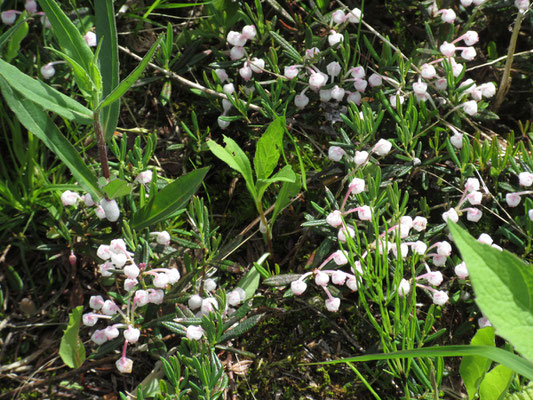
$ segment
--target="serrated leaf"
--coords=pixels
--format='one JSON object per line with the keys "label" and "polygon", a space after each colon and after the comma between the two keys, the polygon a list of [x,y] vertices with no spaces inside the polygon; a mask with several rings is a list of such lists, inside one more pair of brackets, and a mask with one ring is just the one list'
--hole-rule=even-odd
{"label": "serrated leaf", "polygon": [[[449,229],[468,269],[475,295],[475,300],[482,312],[491,322],[499,336],[509,341],[514,347],[516,351],[529,360],[533,360],[533,316],[533,269],[519,258],[505,250],[500,251],[490,246],[480,243],[465,230],[454,223],[449,223]],[[504,304],[505,313],[501,311]]]}
{"label": "serrated leaf", "polygon": [[79,331],[83,310],[83,306],[78,306],[70,312],[68,325],[65,330],[60,343],[59,354],[64,363],[71,368],[79,368],[85,360],[85,349],[81,340],[79,337]]}
{"label": "serrated leaf", "polygon": [[[480,384],[484,376],[490,367],[491,361],[485,357],[475,356],[464,356],[459,367],[460,374],[468,394],[469,398],[474,398],[478,390]],[[495,335],[494,334],[494,327],[485,327],[485,328],[478,330],[470,342],[471,345],[481,345],[494,346]]]}
{"label": "serrated leaf", "polygon": [[253,161],[257,179],[267,179],[272,174],[278,163],[278,162],[283,144],[283,135],[285,127],[285,118],[281,116],[272,122],[258,141],[256,147],[256,152]]}
{"label": "serrated leaf", "polygon": [[132,227],[136,229],[142,229],[149,226],[163,221],[171,217],[184,208],[189,200],[199,187],[208,171],[210,167],[205,167],[193,171],[177,179],[165,187],[159,192],[153,195],[150,201],[133,215],[132,222]]}

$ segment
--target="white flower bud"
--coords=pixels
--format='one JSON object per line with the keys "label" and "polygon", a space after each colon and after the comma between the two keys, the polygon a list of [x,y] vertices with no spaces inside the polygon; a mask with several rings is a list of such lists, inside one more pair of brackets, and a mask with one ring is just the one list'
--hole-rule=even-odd
{"label": "white flower bud", "polygon": [[336,146],[331,146],[328,150],[328,158],[333,161],[337,162],[341,160],[344,155],[346,154],[344,150],[340,147]]}
{"label": "white flower bud", "polygon": [[217,285],[216,281],[210,278],[209,278],[204,281],[203,287],[206,292],[211,292],[215,290],[217,286]]}
{"label": "white flower bud", "polygon": [[471,205],[477,205],[481,204],[482,198],[482,193],[478,191],[474,191],[467,195],[467,198]]}
{"label": "white flower bud", "polygon": [[95,296],[91,296],[90,299],[89,303],[90,307],[94,310],[100,310],[102,307],[104,303],[104,299],[99,295]]}
{"label": "white flower bud", "polygon": [[492,245],[493,243],[493,239],[490,237],[491,236],[485,233],[483,233],[477,238],[478,242],[489,245]]}
{"label": "white flower bud", "polygon": [[86,43],[89,47],[96,47],[97,45],[97,38],[95,33],[91,31],[89,31],[85,34],[84,38]]}
{"label": "white flower bud", "polygon": [[331,97],[335,100],[339,102],[343,99],[345,94],[345,90],[337,85],[336,85],[332,88],[331,93]]}
{"label": "white flower bud", "polygon": [[439,49],[441,53],[442,53],[444,57],[453,57],[453,56],[455,52],[455,45],[451,43],[449,43],[445,41],[440,47]]}
{"label": "white flower bud", "polygon": [[137,290],[135,293],[133,301],[136,307],[141,307],[149,303],[148,291],[144,290]]}
{"label": "white flower bud", "polygon": [[367,87],[368,83],[365,79],[356,78],[354,81],[354,88],[359,92],[364,93]]}
{"label": "white flower bud", "polygon": [[307,287],[307,284],[302,280],[299,279],[292,282],[291,283],[291,291],[292,291],[294,295],[300,295],[304,293]]}
{"label": "white flower bud", "polygon": [[438,286],[442,283],[443,279],[443,276],[441,272],[439,271],[433,271],[429,273],[428,273],[426,277],[426,279],[429,283],[430,284],[434,286]]}
{"label": "white flower bud", "polygon": [[334,272],[333,273],[331,279],[333,284],[338,285],[344,285],[345,282],[347,278],[347,274],[345,272],[338,270]]}
{"label": "white flower bud", "polygon": [[345,281],[346,285],[350,290],[354,292],[358,290],[359,285],[356,278],[352,276]]}
{"label": "white flower bud", "polygon": [[151,170],[147,170],[139,173],[135,180],[139,181],[142,184],[149,184],[152,180],[153,176],[153,172]]}
{"label": "white flower bud", "polygon": [[368,152],[364,151],[357,151],[355,152],[354,161],[358,166],[363,164],[367,161],[369,156]]}
{"label": "white flower bud", "polygon": [[476,208],[469,208],[467,211],[467,220],[473,222],[478,222],[481,218],[483,214],[482,211]]}
{"label": "white flower bud", "polygon": [[532,185],[533,183],[533,173],[529,172],[522,172],[518,174],[519,180],[519,184],[522,186],[528,187]]}
{"label": "white flower bud", "polygon": [[409,294],[411,287],[410,282],[405,279],[402,278],[401,280],[397,291],[399,296],[402,297],[403,297]]}
{"label": "white flower bud", "polygon": [[220,80],[221,82],[228,81],[229,81],[229,78],[227,72],[224,70],[226,69],[215,69],[215,72],[217,76]]}
{"label": "white flower bud", "polygon": [[129,342],[127,343],[132,343],[132,344],[137,342],[140,336],[140,330],[130,325],[129,325],[127,329],[123,331],[124,338]]}
{"label": "white flower bud", "polygon": [[230,58],[233,62],[234,61],[238,60],[244,57],[245,51],[244,53],[244,48],[240,46],[235,46],[231,48],[230,53]]}
{"label": "white flower bud", "polygon": [[323,286],[323,287],[327,286],[327,285],[329,281],[329,276],[328,274],[321,271],[317,271],[315,277],[315,284],[317,284],[319,286]]}
{"label": "white flower bud", "polygon": [[436,71],[433,65],[429,64],[425,63],[427,64],[423,64],[421,68],[421,77],[427,80],[433,79],[436,75]]}
{"label": "white flower bud", "polygon": [[321,89],[319,92],[320,100],[323,102],[328,102],[330,99],[331,101],[332,94],[332,90],[330,89]]}
{"label": "white flower bud", "polygon": [[376,144],[373,149],[373,153],[374,152],[380,156],[384,156],[388,154],[390,151],[392,147],[392,145],[390,141],[384,139],[380,139]]}
{"label": "white flower bud", "polygon": [[140,270],[136,264],[131,264],[124,266],[123,271],[126,276],[130,279],[136,279],[139,275],[140,274]]}
{"label": "white flower bud", "polygon": [[242,31],[242,35],[245,39],[249,39],[250,40],[254,39],[257,33],[256,29],[254,25],[247,25],[243,27]]}
{"label": "white flower bud", "polygon": [[15,22],[17,18],[17,14],[16,10],[9,10],[1,13],[0,16],[1,21],[6,25],[13,25]]}
{"label": "white flower bud", "polygon": [[105,219],[105,212],[101,205],[97,205],[97,207],[95,209],[95,213],[97,217],[101,220]]}
{"label": "white flower bud", "polygon": [[106,218],[111,222],[113,222],[117,221],[120,215],[120,210],[116,201],[117,200],[108,200],[104,198],[104,199],[101,200],[101,205],[105,213]]}
{"label": "white flower bud", "polygon": [[360,9],[358,8],[354,8],[348,13],[346,17],[349,22],[354,23],[359,23],[361,19],[362,15],[362,13]]}
{"label": "white flower bud", "polygon": [[461,279],[466,279],[469,275],[465,262],[461,262],[461,263],[456,266],[455,265],[454,271],[458,278]]}
{"label": "white flower bud", "polygon": [[83,325],[88,326],[94,326],[98,321],[98,316],[100,315],[93,313],[87,313],[82,315],[82,321]]}
{"label": "white flower bud", "polygon": [[521,197],[519,194],[515,193],[507,193],[506,196],[506,201],[509,207],[514,207],[518,206],[521,201]]}
{"label": "white flower bud", "polygon": [[447,221],[449,220],[456,223],[458,221],[459,217],[455,209],[453,208],[450,209],[442,214],[442,217],[445,222],[449,222]]}
{"label": "white flower bud", "polygon": [[463,49],[461,53],[461,57],[466,60],[469,61],[473,60],[476,56],[476,51],[474,47],[467,47]]}
{"label": "white flower bud", "polygon": [[353,239],[354,235],[355,237],[355,232],[352,227],[347,226],[346,227],[342,227],[338,232],[338,240],[344,243],[347,241],[347,236],[351,237]]}
{"label": "white flower bud", "polygon": [[186,330],[186,335],[187,339],[196,341],[201,339],[205,332],[201,326],[189,325]]}
{"label": "white flower bud", "polygon": [[124,290],[126,290],[128,292],[134,289],[138,284],[138,283],[137,279],[127,278],[124,282]]}
{"label": "white flower bud", "polygon": [[117,305],[111,300],[106,300],[103,305],[101,309],[102,313],[106,315],[113,315],[117,313],[119,309]]}
{"label": "white flower bud", "polygon": [[284,67],[284,76],[288,79],[293,79],[298,75],[299,71],[298,66],[294,65],[290,66]]}
{"label": "white flower bud", "polygon": [[333,259],[336,264],[340,266],[344,265],[348,263],[348,259],[345,251],[339,250],[338,250],[332,254]]}
{"label": "white flower bud", "polygon": [[212,312],[213,312],[218,309],[218,304],[215,298],[211,297],[207,297],[209,298],[203,299],[201,307],[201,312],[203,315],[207,315]]}
{"label": "white flower bud", "polygon": [[338,76],[341,71],[341,67],[339,63],[335,61],[333,61],[328,64],[326,68],[327,72],[331,77],[335,77]]}
{"label": "white flower bud", "polygon": [[451,9],[444,9],[446,10],[442,10],[442,13],[441,18],[443,22],[452,24],[455,21],[456,17],[456,13]]}
{"label": "white flower bud", "polygon": [[252,76],[252,70],[247,64],[240,68],[239,70],[239,74],[246,82],[250,80]]}
{"label": "white flower bud", "polygon": [[449,299],[449,298],[446,292],[442,291],[435,291],[433,294],[433,303],[440,306],[444,305]]}
{"label": "white flower bud", "polygon": [[464,43],[468,46],[472,46],[478,42],[479,40],[479,36],[477,32],[475,31],[469,30],[463,35],[463,39]]}
{"label": "white flower bud", "polygon": [[105,331],[103,330],[95,330],[91,336],[91,339],[95,344],[100,345],[101,345],[107,342],[108,340],[105,334]]}
{"label": "white flower bud", "polygon": [[326,221],[330,226],[337,227],[341,225],[342,223],[341,213],[339,210],[335,210],[326,217]]}
{"label": "white flower bud", "polygon": [[334,298],[330,298],[326,299],[325,303],[326,309],[330,312],[337,312],[340,306],[340,298],[332,297]]}
{"label": "white flower bud", "polygon": [[438,255],[445,256],[447,257],[451,255],[452,249],[450,243],[449,243],[446,241],[442,241],[437,243],[437,250],[436,250]]}
{"label": "white flower bud", "polygon": [[366,205],[361,207],[360,207],[358,211],[358,218],[362,221],[370,221],[372,218],[372,212],[370,207]]}
{"label": "white flower bud", "polygon": [[345,22],[346,18],[346,17],[345,13],[341,10],[336,10],[336,11],[332,13],[331,20],[334,24],[341,24]]}
{"label": "white flower bud", "polygon": [[330,33],[328,36],[328,42],[330,46],[334,46],[343,41],[344,37],[341,33],[338,33],[333,30],[332,29]]}
{"label": "white flower bud", "polygon": [[164,297],[164,291],[160,289],[149,289],[147,290],[148,296],[148,300],[150,303],[157,304],[162,304]]}
{"label": "white flower bud", "polygon": [[97,256],[103,260],[107,260],[111,258],[111,255],[112,253],[110,249],[110,246],[101,244],[97,250]]}
{"label": "white flower bud", "polygon": [[305,108],[309,102],[309,99],[305,94],[301,93],[303,94],[296,95],[294,99],[294,103],[297,108],[301,110]]}
{"label": "white flower bud", "polygon": [[313,72],[310,77],[309,80],[309,85],[312,90],[317,91],[319,90],[327,83],[328,77],[327,75],[319,72]]}
{"label": "white flower bud", "polygon": [[219,127],[220,128],[224,130],[228,128],[230,124],[230,121],[225,120],[220,117],[224,116],[222,115],[217,118],[217,123]]}
{"label": "white flower bud", "polygon": [[46,80],[47,80],[54,76],[56,71],[55,70],[54,66],[50,63],[43,65],[40,70],[42,77]]}
{"label": "white flower bud", "polygon": [[235,31],[230,31],[227,36],[227,42],[232,46],[242,47],[246,44],[247,38],[240,33]]}
{"label": "white flower bud", "polygon": [[191,310],[195,310],[201,307],[203,301],[202,297],[197,294],[193,294],[188,300],[188,305]]}
{"label": "white flower bud", "polygon": [[116,362],[116,367],[119,372],[124,373],[131,373],[132,371],[133,362],[131,359],[124,357],[120,357]]}
{"label": "white flower bud", "polygon": [[70,206],[77,205],[78,202],[81,198],[78,194],[69,190],[67,190],[61,194],[61,200],[64,206]]}
{"label": "white flower bud", "polygon": [[421,255],[424,255],[427,249],[427,245],[423,242],[421,241],[416,241],[415,243],[411,245],[413,253]]}
{"label": "white flower bud", "polygon": [[426,229],[427,225],[427,220],[425,217],[417,216],[413,221],[412,226],[413,224],[413,229],[414,229],[418,232],[424,231]]}
{"label": "white flower bud", "polygon": [[360,105],[362,101],[362,98],[361,93],[357,92],[350,92],[347,98],[347,102],[349,103],[353,103],[357,105]]}
{"label": "white flower bud", "polygon": [[257,58],[254,57],[249,64],[249,66],[254,73],[258,73],[258,74],[262,73],[265,68],[265,62],[263,59]]}

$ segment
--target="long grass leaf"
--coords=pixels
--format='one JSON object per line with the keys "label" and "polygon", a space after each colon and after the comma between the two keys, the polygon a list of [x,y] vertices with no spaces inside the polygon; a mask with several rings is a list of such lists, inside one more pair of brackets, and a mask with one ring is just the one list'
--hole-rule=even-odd
{"label": "long grass leaf", "polygon": [[87,166],[72,144],[64,137],[57,127],[44,111],[37,105],[14,90],[3,77],[0,77],[0,89],[8,105],[17,117],[22,125],[42,141],[49,149],[55,153],[58,157],[70,170],[73,176],[77,181],[81,187],[85,189],[96,200],[102,197],[102,194],[97,183],[97,178]]}

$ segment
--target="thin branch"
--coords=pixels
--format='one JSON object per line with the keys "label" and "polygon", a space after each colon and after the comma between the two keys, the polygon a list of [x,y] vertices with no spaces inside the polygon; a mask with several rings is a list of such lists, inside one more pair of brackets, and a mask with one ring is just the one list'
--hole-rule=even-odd
{"label": "thin branch", "polygon": [[[150,62],[148,65],[153,68],[163,73],[168,77],[173,79],[184,85],[201,91],[206,94],[221,98],[222,99],[228,99],[227,95],[224,93],[217,92],[211,89],[205,87],[197,83],[191,81],[175,73]],[[140,61],[142,58],[123,46],[118,46],[120,50],[134,58]],[[248,106],[251,110],[258,111],[262,111],[262,108],[253,104],[249,104]]]}

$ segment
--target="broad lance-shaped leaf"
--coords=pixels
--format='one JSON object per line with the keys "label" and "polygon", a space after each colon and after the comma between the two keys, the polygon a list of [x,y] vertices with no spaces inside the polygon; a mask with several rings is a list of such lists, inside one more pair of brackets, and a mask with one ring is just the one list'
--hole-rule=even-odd
{"label": "broad lance-shaped leaf", "polygon": [[246,185],[255,201],[256,195],[256,191],[254,186],[254,182],[252,170],[250,162],[247,156],[234,140],[224,135],[225,148],[221,146],[212,140],[207,141],[207,145],[212,153],[218,158],[223,161],[229,166],[240,173],[243,177],[246,183]]}
{"label": "broad lance-shaped leaf", "polygon": [[76,101],[65,95],[41,81],[34,79],[20,71],[19,69],[0,59],[0,74],[10,86],[24,97],[37,104],[44,109],[56,113],[69,120],[84,124],[92,124],[93,120],[93,113],[88,109]]}
{"label": "broad lance-shaped leaf", "polygon": [[149,202],[135,213],[132,220],[132,227],[139,230],[167,219],[171,217],[184,208],[189,200],[199,187],[208,171],[209,167],[205,167],[191,172],[175,180],[153,196]]}
{"label": "broad lance-shaped leaf", "polygon": [[[490,367],[491,361],[485,357],[477,356],[465,356],[461,361],[459,370],[469,398],[474,398],[478,390],[480,384],[483,378]],[[493,327],[486,327],[477,331],[470,343],[472,345],[480,345],[495,346],[495,336]]]}
{"label": "broad lance-shaped leaf", "polygon": [[465,230],[454,223],[449,223],[449,227],[457,246],[468,269],[475,296],[475,300],[481,310],[494,327],[498,335],[507,340],[514,346],[515,350],[529,360],[533,360],[533,296],[533,268],[514,255],[504,250],[500,251],[490,246],[480,243]]}
{"label": "broad lance-shaped leaf", "polygon": [[106,96],[98,106],[96,110],[100,110],[103,108],[112,104],[120,99],[131,87],[138,79],[142,74],[144,70],[150,61],[161,42],[163,36],[159,36],[154,43],[151,48],[146,54],[143,58],[139,65],[131,72],[129,76],[124,79],[113,91]]}
{"label": "broad lance-shaped leaf", "polygon": [[72,310],[72,312],[69,316],[69,322],[60,343],[59,354],[64,363],[71,368],[79,368],[85,360],[85,349],[81,340],[79,337],[79,332],[83,310],[83,306],[79,306]]}
{"label": "broad lance-shaped leaf", "polygon": [[68,16],[62,10],[55,0],[38,0],[39,4],[45,13],[52,27],[52,31],[63,51],[84,68],[89,75],[91,74],[91,64],[93,61],[93,53],[86,43],[84,38]]}
{"label": "broad lance-shaped leaf", "polygon": [[103,196],[101,191],[97,183],[97,178],[84,162],[79,154],[72,144],[65,138],[47,114],[34,103],[25,98],[20,94],[12,89],[3,77],[0,77],[0,85],[1,91],[8,105],[17,117],[21,124],[43,142],[70,170],[73,176],[82,188],[89,192],[95,201]]}
{"label": "broad lance-shaped leaf", "polygon": [[[102,96],[105,97],[111,93],[119,84],[119,65],[117,35],[114,9],[112,1],[104,0],[95,0],[95,17],[96,35],[101,41],[101,48],[98,58],[103,87]],[[102,127],[107,141],[111,138],[116,128],[118,120],[120,107],[120,99],[112,104],[102,108],[100,116]]]}
{"label": "broad lance-shaped leaf", "polygon": [[267,179],[258,179],[256,184],[256,188],[257,198],[260,200],[266,190],[272,183],[279,182],[294,183],[296,180],[296,175],[292,169],[291,165],[286,165],[272,177]]}
{"label": "broad lance-shaped leaf", "polygon": [[452,357],[467,356],[471,355],[485,357],[493,361],[506,366],[514,371],[530,380],[533,380],[533,364],[526,359],[515,354],[497,347],[487,346],[457,345],[449,346],[437,346],[425,347],[412,350],[404,350],[395,352],[375,354],[369,354],[330,361],[310,363],[306,365],[326,365],[342,363],[397,359],[412,358],[437,357]]}
{"label": "broad lance-shaped leaf", "polygon": [[253,161],[257,179],[267,179],[272,174],[278,163],[283,143],[283,135],[285,127],[285,117],[277,117],[268,127],[265,132],[258,141],[256,147],[256,152]]}
{"label": "broad lance-shaped leaf", "polygon": [[504,365],[498,365],[486,374],[480,386],[479,393],[481,400],[498,400],[502,399],[504,394],[507,393],[509,385],[514,374],[513,370]]}

